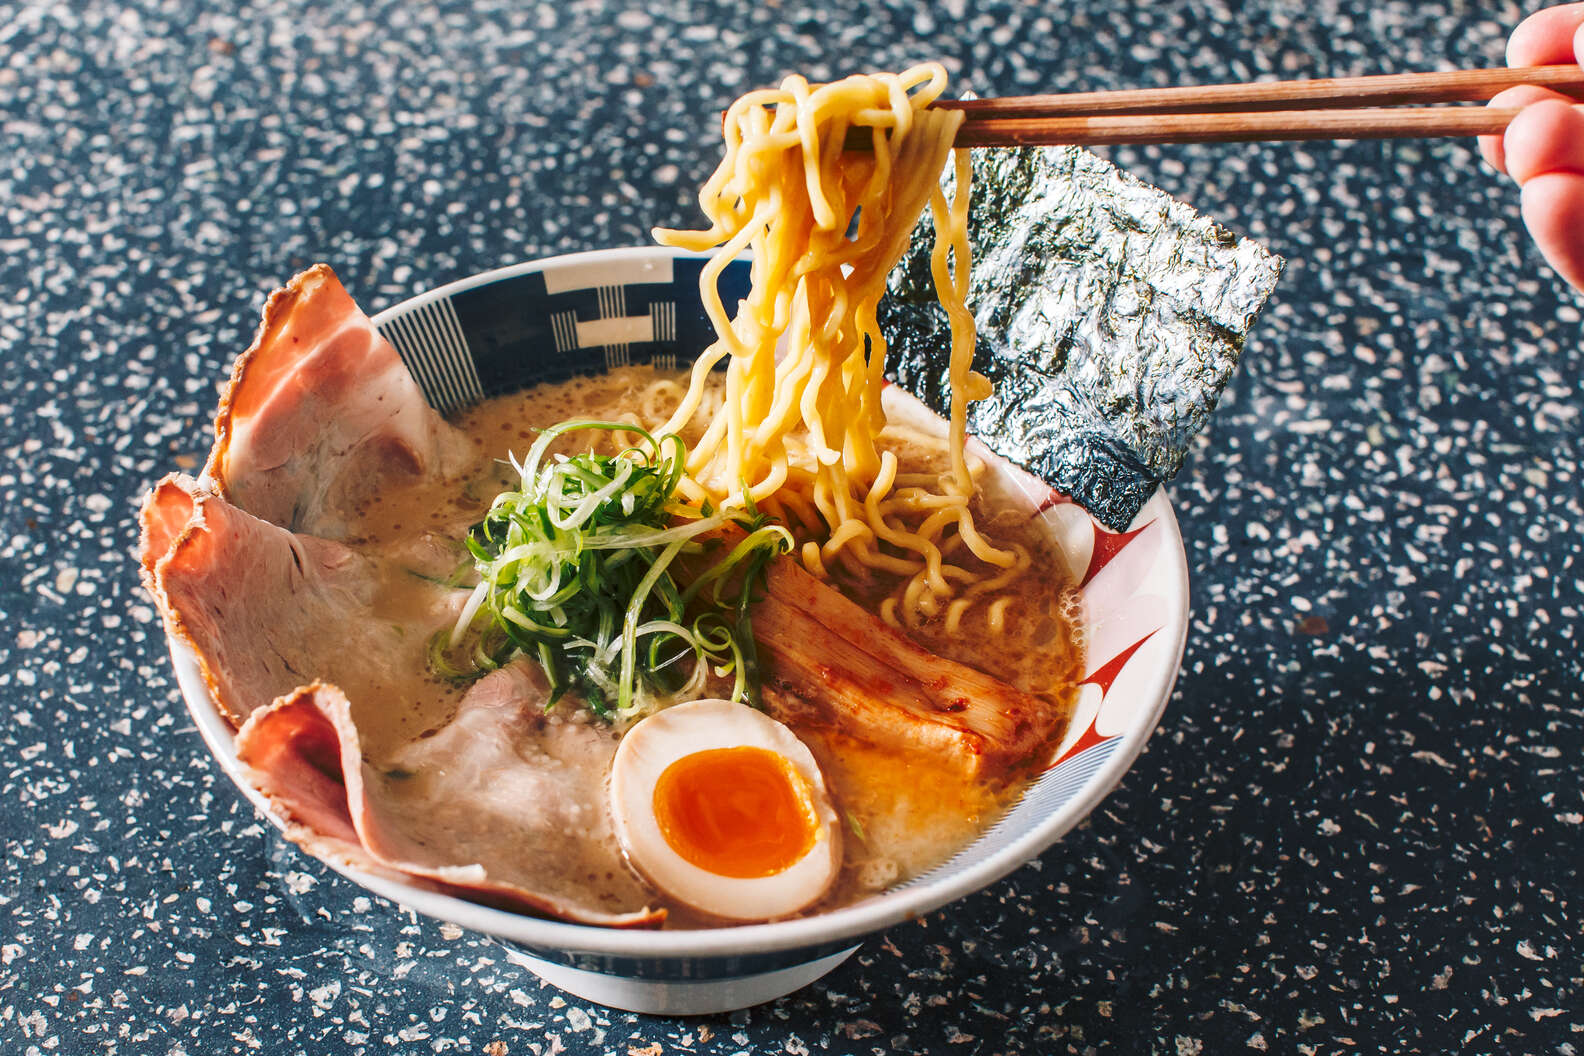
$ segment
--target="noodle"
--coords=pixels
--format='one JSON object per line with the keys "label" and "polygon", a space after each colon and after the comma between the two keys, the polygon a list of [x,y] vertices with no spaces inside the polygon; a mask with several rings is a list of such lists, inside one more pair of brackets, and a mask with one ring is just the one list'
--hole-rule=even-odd
{"label": "noodle", "polygon": [[[988,381],[971,370],[975,323],[965,304],[970,262],[967,228],[969,168],[967,150],[952,151],[962,112],[929,108],[946,84],[939,64],[923,64],[899,74],[862,75],[815,86],[796,76],[736,100],[725,117],[726,155],[699,195],[708,231],[656,230],[661,243],[713,253],[701,274],[701,298],[718,338],[695,362],[689,383],[660,432],[679,432],[702,409],[711,372],[725,362],[723,399],[689,457],[684,486],[693,501],[757,506],[787,522],[823,528],[824,543],[805,542],[798,554],[811,573],[824,576],[834,567],[887,572],[905,579],[879,611],[889,623],[914,626],[944,610],[953,628],[970,605],[1029,565],[1022,548],[997,549],[977,529],[970,509],[976,468],[965,455],[967,404],[990,394]],[[949,470],[936,476],[898,473],[898,456],[882,447],[885,342],[876,322],[877,303],[926,206],[936,233],[931,274],[951,324]],[[751,248],[751,291],[732,317],[722,302],[717,281],[727,263]],[[939,181],[948,156],[954,153],[957,194],[948,202]],[[866,131],[873,152],[845,151],[848,134]],[[988,622],[1001,625],[1006,606],[997,601]],[[946,555],[961,551],[974,567],[951,563]]]}

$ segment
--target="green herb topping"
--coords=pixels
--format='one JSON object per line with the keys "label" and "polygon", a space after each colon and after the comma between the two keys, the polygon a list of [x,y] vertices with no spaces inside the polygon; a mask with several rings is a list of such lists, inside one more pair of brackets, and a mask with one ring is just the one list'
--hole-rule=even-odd
{"label": "green herb topping", "polygon": [[[757,670],[747,611],[767,561],[792,549],[792,535],[752,510],[721,511],[687,505],[675,494],[686,464],[686,446],[676,435],[655,436],[633,424],[571,420],[544,430],[522,462],[512,461],[521,481],[518,489],[501,493],[465,541],[480,580],[451,631],[438,633],[430,644],[430,666],[443,677],[469,680],[525,654],[538,660],[552,684],[550,703],[575,690],[596,714],[621,719],[700,694],[710,674],[734,677],[732,699],[757,702]],[[581,430],[636,437],[640,442],[613,454],[546,455],[555,439]],[[672,576],[674,565],[685,554],[692,578],[685,588]],[[698,558],[718,553],[712,564]]]}

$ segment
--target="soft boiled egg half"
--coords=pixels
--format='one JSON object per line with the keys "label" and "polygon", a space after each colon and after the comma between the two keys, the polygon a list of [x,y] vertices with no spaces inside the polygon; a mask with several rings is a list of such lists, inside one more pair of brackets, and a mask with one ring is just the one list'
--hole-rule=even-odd
{"label": "soft boiled egg half", "polygon": [[638,722],[621,739],[611,770],[611,795],[616,832],[632,864],[666,895],[708,914],[740,921],[764,920],[794,913],[821,898],[835,878],[841,862],[840,827],[813,753],[784,725],[748,706],[723,700],[699,700],[667,708]]}

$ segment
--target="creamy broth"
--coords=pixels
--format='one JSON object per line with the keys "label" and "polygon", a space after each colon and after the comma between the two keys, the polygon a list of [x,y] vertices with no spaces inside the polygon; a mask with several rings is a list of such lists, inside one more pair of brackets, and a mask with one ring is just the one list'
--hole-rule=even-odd
{"label": "creamy broth", "polygon": [[[460,413],[453,422],[473,443],[474,463],[461,475],[378,497],[357,510],[353,543],[389,564],[374,601],[377,616],[402,629],[403,652],[391,680],[407,680],[405,693],[378,686],[382,711],[365,741],[366,759],[378,769],[393,766],[404,745],[442,730],[466,690],[428,673],[426,642],[442,625],[432,612],[435,582],[473,583],[459,576],[467,555],[460,542],[500,490],[518,483],[507,455],[525,453],[537,437],[534,429],[572,418],[631,421],[653,426],[664,420],[687,375],[632,366],[485,401]],[[972,777],[934,759],[877,748],[841,731],[789,722],[817,758],[846,827],[842,870],[830,892],[804,914],[848,904],[926,871],[961,850],[1015,802],[1035,772]],[[1032,554],[1032,566],[1009,587],[1004,630],[987,630],[983,605],[975,605],[951,634],[938,618],[908,634],[936,654],[978,668],[1034,695],[1058,720],[1038,761],[1060,740],[1074,701],[1083,654],[1074,583],[1030,501],[993,465],[981,477],[974,518],[998,544],[1020,543]],[[947,465],[939,441],[945,425],[925,412],[901,408],[892,420],[902,422],[887,439],[908,473],[940,473]],[[847,596],[871,609],[896,586],[886,575],[836,569],[832,580]],[[709,926],[712,922],[656,894],[656,904],[668,905],[671,927]],[[568,443],[588,447],[591,434],[578,434]],[[578,709],[573,700],[556,707]]]}

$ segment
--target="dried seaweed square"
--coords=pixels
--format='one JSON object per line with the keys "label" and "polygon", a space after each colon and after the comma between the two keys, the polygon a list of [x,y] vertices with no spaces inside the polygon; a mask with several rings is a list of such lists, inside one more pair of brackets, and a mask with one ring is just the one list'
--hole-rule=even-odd
{"label": "dried seaweed square", "polygon": [[[1042,477],[1113,529],[1125,530],[1158,486],[1179,471],[1192,441],[1207,422],[1236,367],[1246,336],[1280,275],[1282,259],[1079,147],[975,151],[969,233],[973,262],[969,299],[980,335],[973,366],[996,385],[993,397],[970,405],[970,430],[994,450]],[[947,413],[949,328],[930,279],[931,230],[922,224],[891,282],[879,321],[890,345],[889,368],[896,380],[942,414]]]}

